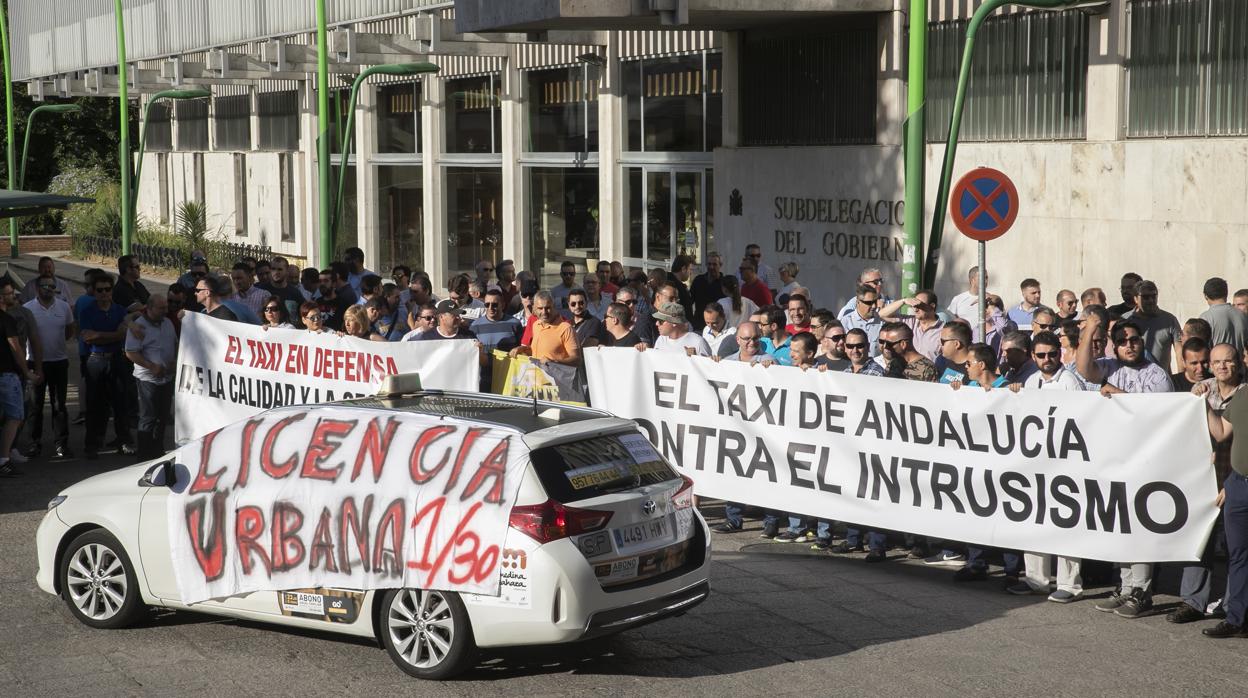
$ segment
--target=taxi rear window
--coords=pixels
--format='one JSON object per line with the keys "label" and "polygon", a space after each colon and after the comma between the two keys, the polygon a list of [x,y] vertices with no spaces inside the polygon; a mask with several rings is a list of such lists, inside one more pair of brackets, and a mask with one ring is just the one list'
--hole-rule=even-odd
{"label": "taxi rear window", "polygon": [[537,449],[531,452],[530,459],[547,493],[556,501],[567,503],[643,486],[656,484],[680,478],[678,474],[671,468],[643,435],[637,431],[599,436]]}

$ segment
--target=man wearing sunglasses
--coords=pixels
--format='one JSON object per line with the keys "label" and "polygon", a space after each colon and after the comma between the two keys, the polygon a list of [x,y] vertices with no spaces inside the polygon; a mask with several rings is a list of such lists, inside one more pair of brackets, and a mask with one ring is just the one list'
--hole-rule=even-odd
{"label": "man wearing sunglasses", "polygon": [[412,305],[409,315],[409,323],[411,330],[404,335],[401,341],[417,341],[423,333],[434,328],[437,321],[436,305],[428,301],[423,303]]}
{"label": "man wearing sunglasses", "polygon": [[[933,291],[927,289],[917,292],[914,297],[891,302],[880,309],[879,315],[882,320],[902,323],[908,326],[913,334],[912,347],[920,354],[934,362],[940,354],[940,335],[945,323],[937,315],[937,296]],[[900,316],[899,312],[903,306],[911,308],[911,316]]]}
{"label": "man wearing sunglasses", "polygon": [[[1096,356],[1092,339],[1096,333],[1102,331],[1104,320],[1100,313],[1086,312],[1081,332],[1076,362],[1077,371],[1088,384],[1101,386],[1100,391],[1105,398],[1120,393],[1172,392],[1172,384],[1168,372],[1144,357],[1144,340],[1139,327],[1130,321],[1119,322],[1114,325],[1111,335],[1115,352],[1113,357]],[[1153,564],[1144,562],[1119,562],[1121,581],[1119,591],[1096,606],[1097,610],[1114,613],[1122,617],[1136,618],[1152,610]]]}
{"label": "man wearing sunglasses", "polygon": [[61,459],[69,457],[68,411],[66,405],[68,374],[68,356],[65,348],[67,340],[72,339],[76,330],[72,312],[68,304],[57,296],[57,287],[54,280],[41,277],[37,279],[37,297],[24,306],[33,316],[43,352],[41,369],[45,380],[35,383],[33,412],[31,416],[30,445],[25,455],[36,456],[42,452],[43,411],[45,396],[50,396],[52,423],[55,441],[55,458]]}
{"label": "man wearing sunglasses", "polygon": [[824,326],[820,340],[819,352],[816,357],[815,364],[817,368],[839,372],[849,368],[849,362],[845,355],[845,346],[847,331],[839,320],[831,320]]}
{"label": "man wearing sunglasses", "polygon": [[[1082,594],[1081,560],[1058,556],[1055,578],[1048,573],[1052,563],[1052,555],[1032,552],[1023,552],[1025,574],[1019,583],[1007,587],[1007,591],[1015,595],[1048,594],[1048,600],[1058,603],[1070,603]],[[1083,389],[1082,382],[1061,364],[1061,344],[1057,336],[1051,332],[1042,330],[1034,333],[1031,339],[1031,357],[1037,370],[1020,383],[1011,383],[1009,388],[1016,393],[1019,389],[1078,391]]]}
{"label": "man wearing sunglasses", "polygon": [[571,315],[568,306],[568,297],[575,285],[576,277],[576,265],[572,262],[566,261],[561,264],[560,274],[560,283],[550,289],[550,293],[555,302],[557,311],[566,319],[570,319]]}
{"label": "man wearing sunglasses", "polygon": [[121,453],[134,454],[129,435],[130,418],[125,398],[126,388],[124,381],[131,379],[130,368],[123,354],[123,345],[127,328],[125,324],[126,310],[113,301],[114,284],[107,276],[97,276],[93,286],[95,302],[87,306],[80,315],[81,337],[87,346],[88,356],[84,381],[85,385],[86,425],[84,444],[85,455],[88,460],[97,459],[111,408],[116,439]]}
{"label": "man wearing sunglasses", "polygon": [[481,374],[481,391],[488,392],[492,385],[492,352],[496,350],[507,352],[519,345],[524,326],[516,319],[504,313],[504,295],[501,289],[494,287],[485,292],[483,314],[471,323],[470,329],[481,345],[484,357]]}
{"label": "man wearing sunglasses", "polygon": [[141,266],[137,258],[132,255],[122,255],[117,262],[119,274],[113,293],[113,302],[125,309],[129,309],[136,304],[145,304],[150,297],[150,293],[140,281]]}

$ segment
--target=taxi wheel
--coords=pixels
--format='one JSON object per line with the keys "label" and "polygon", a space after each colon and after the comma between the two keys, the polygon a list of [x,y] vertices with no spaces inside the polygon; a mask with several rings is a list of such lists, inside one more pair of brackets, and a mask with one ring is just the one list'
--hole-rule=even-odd
{"label": "taxi wheel", "polygon": [[60,562],[59,575],[60,587],[70,612],[81,622],[91,627],[103,629],[121,628],[131,625],[146,612],[131,561],[121,545],[113,535],[101,529],[81,533],[67,548]]}
{"label": "taxi wheel", "polygon": [[382,598],[381,639],[392,660],[407,674],[419,678],[440,680],[452,677],[469,668],[476,652],[467,611],[458,595],[451,592],[414,589],[390,589]]}

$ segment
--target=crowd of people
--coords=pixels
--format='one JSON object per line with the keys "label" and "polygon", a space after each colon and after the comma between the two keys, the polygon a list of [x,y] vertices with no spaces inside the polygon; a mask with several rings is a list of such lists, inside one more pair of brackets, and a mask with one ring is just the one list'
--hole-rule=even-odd
{"label": "crowd of people", "polygon": [[[967,288],[943,305],[931,289],[893,299],[881,270],[867,267],[857,276],[854,295],[842,305],[819,306],[791,261],[774,270],[764,262],[759,245],[749,245],[734,274],[719,254],[709,253],[699,274],[692,256],[678,255],[668,269],[627,269],[618,262],[599,261],[592,270],[564,261],[556,285],[542,289],[540,276],[509,261],[480,261],[471,273],[451,276],[440,298],[427,274],[399,264],[385,277],[366,268],[363,251],[352,247],[325,269],[300,268],[281,257],[239,260],[227,273],[212,271],[202,254],[193,254],[188,271],[162,293],[150,293],[141,282],[141,266],[131,255],[118,258],[116,274],[93,268],[84,274],[85,293],[75,297],[47,257],[39,261],[39,274],[22,288],[0,276],[0,328],[12,351],[0,353],[0,476],[13,475],[16,464],[42,453],[45,397],[50,404],[54,458],[72,458],[67,405],[68,343],[77,338],[83,398],[76,424],[85,423],[82,445],[86,459],[98,458],[111,416],[114,437],[107,447],[145,459],[163,454],[166,430],[172,425],[173,375],[181,320],[187,312],[202,312],[222,320],[390,342],[473,339],[481,349],[482,389],[489,389],[494,350],[542,363],[580,367],[585,347],[618,346],[735,361],[948,384],[950,389],[1085,390],[1102,394],[1189,391],[1205,398],[1222,512],[1201,562],[1182,569],[1182,605],[1166,617],[1175,624],[1222,616],[1224,620],[1203,632],[1210,637],[1248,637],[1248,442],[1237,446],[1232,432],[1248,429],[1248,399],[1233,399],[1244,386],[1248,331],[1248,288],[1230,295],[1224,279],[1209,279],[1202,289],[1207,311],[1183,322],[1159,307],[1157,284],[1131,272],[1121,277],[1121,302],[1110,305],[1102,289],[1061,290],[1047,307],[1038,280],[1022,280],[1017,303],[988,292],[979,308],[978,269],[968,270]],[[1007,591],[1067,603],[1082,596],[1081,561],[1025,551],[988,551],[978,547],[770,511],[763,514],[762,537],[839,554],[864,553],[866,562],[884,562],[889,544],[903,544],[911,558],[957,568],[956,581],[986,580],[989,556],[1002,556]],[[1095,608],[1131,619],[1152,612],[1155,568],[1150,562],[1118,562],[1120,588]],[[744,506],[728,501],[714,531],[731,534],[744,528]],[[1214,560],[1228,558],[1228,576],[1214,578]]]}

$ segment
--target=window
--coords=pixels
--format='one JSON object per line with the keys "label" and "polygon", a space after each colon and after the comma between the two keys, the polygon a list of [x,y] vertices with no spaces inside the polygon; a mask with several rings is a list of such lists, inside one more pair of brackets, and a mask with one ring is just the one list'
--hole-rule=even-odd
{"label": "window", "polygon": [[298,92],[292,90],[275,92],[261,93],[257,97],[258,123],[258,149],[265,150],[293,151],[299,149],[300,127]]}
{"label": "window", "polygon": [[150,152],[167,152],[172,150],[172,110],[170,104],[167,100],[161,100],[151,106],[147,120],[145,138],[145,151]]}
{"label": "window", "polygon": [[599,257],[599,176],[596,168],[529,168],[530,205],[529,209],[532,259],[528,268],[542,277],[542,287],[548,288],[556,282],[560,264],[565,261],[576,261],[578,268],[584,268],[588,259]]}
{"label": "window", "polygon": [[577,67],[529,72],[527,76],[529,112],[529,152],[596,152],[598,148],[598,66],[585,64]]}
{"label": "window", "polygon": [[236,236],[245,237],[247,233],[248,204],[247,199],[248,190],[247,181],[246,153],[234,153],[233,158],[233,164],[234,202],[235,206],[234,215],[234,226]]}
{"label": "window", "polygon": [[715,53],[648,59],[629,62],[622,65],[629,151],[709,151],[722,143],[722,54]]}
{"label": "window", "polygon": [[215,150],[250,150],[251,146],[250,120],[251,116],[251,96],[248,94],[214,97]]}
{"label": "window", "polygon": [[295,216],[296,206],[295,189],[296,185],[294,161],[295,153],[280,153],[279,158],[279,183],[281,202],[281,242],[294,242],[296,238],[296,225]]}
{"label": "window", "polygon": [[502,196],[502,176],[499,168],[447,168],[447,203],[446,218],[447,224],[448,266],[451,273],[471,271],[478,260],[486,260],[496,263],[501,260],[502,226],[501,216]]}
{"label": "window", "polygon": [[873,15],[848,15],[833,24],[779,29],[745,31],[739,60],[742,146],[818,146],[875,143],[876,132],[877,78],[877,18]]}
{"label": "window", "polygon": [[1128,136],[1143,137],[1172,136],[1219,136],[1248,134],[1248,4],[1240,0],[1135,0],[1128,5],[1129,26],[1128,89]]}
{"label": "window", "polygon": [[499,98],[502,90],[496,75],[446,81],[446,151],[452,153],[499,153],[501,144],[501,116],[499,112]]}
{"label": "window", "polygon": [[[1079,11],[1060,12],[1033,12],[995,17],[986,21],[978,35],[959,136],[960,141],[992,141],[1078,139],[1085,137],[1089,18]],[[931,24],[929,34],[927,139],[936,143],[947,139],[965,39],[967,21]]]}
{"label": "window", "polygon": [[402,153],[415,154],[421,152],[421,84],[417,82],[383,86],[378,89],[377,153]]}
{"label": "window", "polygon": [[174,112],[177,122],[177,150],[182,151],[207,151],[209,147],[209,134],[208,119],[209,105],[207,99],[194,99],[174,101]]}
{"label": "window", "polygon": [[379,269],[389,270],[400,263],[415,268],[424,268],[423,234],[424,224],[422,167],[417,166],[378,166],[378,205],[380,236]]}

